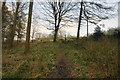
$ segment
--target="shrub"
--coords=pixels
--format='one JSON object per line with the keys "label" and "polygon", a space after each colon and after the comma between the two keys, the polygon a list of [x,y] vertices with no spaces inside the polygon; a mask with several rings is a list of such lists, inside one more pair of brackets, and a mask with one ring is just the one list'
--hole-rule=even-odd
{"label": "shrub", "polygon": [[101,29],[98,25],[95,29],[95,31],[92,37],[93,37],[93,40],[98,41],[104,34],[101,30]]}

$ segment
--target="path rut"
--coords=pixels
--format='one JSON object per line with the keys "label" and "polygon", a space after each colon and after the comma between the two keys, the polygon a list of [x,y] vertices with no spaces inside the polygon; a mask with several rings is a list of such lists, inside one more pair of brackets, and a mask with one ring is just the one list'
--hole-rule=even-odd
{"label": "path rut", "polygon": [[70,75],[73,73],[72,72],[70,68],[71,65],[72,67],[72,62],[65,56],[64,49],[64,45],[61,45],[59,49],[56,51],[57,55],[57,58],[55,62],[54,68],[49,74],[48,72],[47,78],[71,78],[74,76]]}

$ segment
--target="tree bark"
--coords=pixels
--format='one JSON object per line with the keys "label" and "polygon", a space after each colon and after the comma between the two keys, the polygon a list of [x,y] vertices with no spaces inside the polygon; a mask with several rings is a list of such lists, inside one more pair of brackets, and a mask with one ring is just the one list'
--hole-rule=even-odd
{"label": "tree bark", "polygon": [[33,39],[35,34],[35,30],[33,28],[32,37],[32,41],[33,43]]}
{"label": "tree bark", "polygon": [[53,42],[56,42],[57,40],[58,28],[55,29],[55,30]]}
{"label": "tree bark", "polygon": [[89,34],[88,31],[88,17],[87,19],[87,38]]}
{"label": "tree bark", "polygon": [[29,5],[29,11],[28,18],[27,29],[26,38],[25,49],[25,53],[29,51],[30,43],[30,34],[31,26],[32,14],[33,4],[33,0],[31,0],[30,4]]}
{"label": "tree bark", "polygon": [[65,43],[67,40],[66,34],[65,33]]}
{"label": "tree bark", "polygon": [[12,48],[13,46],[14,38],[15,34],[15,30],[17,22],[18,11],[20,3],[18,2],[16,2],[17,8],[16,6],[16,10],[14,14],[13,26],[11,26],[11,30],[10,34],[9,38],[10,37],[8,41],[9,41],[9,48]]}
{"label": "tree bark", "polygon": [[[2,24],[4,20],[4,18],[5,13],[4,12],[6,2],[5,0],[2,4]],[[2,26],[2,34],[6,32],[5,31],[5,30]],[[2,35],[2,42],[4,43],[4,36]],[[2,25],[3,27],[3,24]]]}
{"label": "tree bark", "polygon": [[83,0],[81,3],[80,13],[79,18],[78,28],[77,35],[77,39],[79,39],[80,33],[80,28],[82,16],[83,7],[82,9],[83,4]]}
{"label": "tree bark", "polygon": [[86,17],[87,25],[87,38],[89,34],[88,31],[88,21],[89,19],[87,15],[85,9],[85,5],[84,8],[84,16]]}
{"label": "tree bark", "polygon": [[57,24],[54,35],[54,39],[53,42],[56,42],[57,40],[57,36],[60,25],[61,19],[59,14],[58,26]]}

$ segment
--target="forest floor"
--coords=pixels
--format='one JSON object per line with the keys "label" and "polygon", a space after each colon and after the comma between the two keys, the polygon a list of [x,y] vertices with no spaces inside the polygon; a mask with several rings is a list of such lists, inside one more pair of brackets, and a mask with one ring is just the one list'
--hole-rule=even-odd
{"label": "forest floor", "polygon": [[67,57],[66,56],[64,52],[64,45],[61,44],[57,51],[56,50],[57,57],[54,65],[53,66],[52,72],[51,70],[50,74],[49,72],[47,76],[49,78],[72,78],[75,76],[71,74],[75,73],[70,69],[70,66],[72,66],[72,64],[71,60]]}
{"label": "forest floor", "polygon": [[31,43],[30,49],[29,53],[25,54],[24,53],[24,44],[20,43],[18,46],[18,44],[14,45],[14,48],[10,49],[6,49],[5,44],[3,46],[2,53],[2,74],[3,78],[105,78],[109,77],[114,78],[116,77],[118,73],[117,74],[118,67],[117,63],[118,59],[118,46],[117,39],[111,39],[105,38],[98,41],[97,41],[82,39],[79,41],[59,42],[54,42],[56,43],[50,42],[44,42],[46,43],[40,42],[35,42]]}

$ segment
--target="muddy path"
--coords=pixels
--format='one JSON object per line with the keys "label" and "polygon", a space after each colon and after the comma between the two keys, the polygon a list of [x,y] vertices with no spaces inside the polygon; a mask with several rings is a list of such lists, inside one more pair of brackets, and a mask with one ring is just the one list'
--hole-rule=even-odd
{"label": "muddy path", "polygon": [[56,62],[55,60],[55,65],[52,67],[54,67],[52,71],[49,73],[48,72],[47,78],[72,78],[75,76],[71,74],[73,74],[73,70],[72,72],[70,68],[72,65],[72,64],[71,60],[66,57],[64,51],[64,45],[63,44],[59,46],[61,47],[56,51],[57,57]]}

